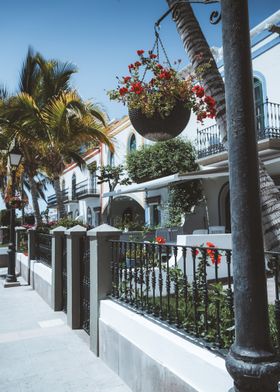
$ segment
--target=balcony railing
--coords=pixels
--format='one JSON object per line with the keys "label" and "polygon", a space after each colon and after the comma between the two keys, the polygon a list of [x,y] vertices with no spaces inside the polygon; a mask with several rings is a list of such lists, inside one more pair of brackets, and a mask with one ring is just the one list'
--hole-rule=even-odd
{"label": "balcony railing", "polygon": [[58,203],[57,202],[56,195],[54,194],[48,197],[48,205],[49,207],[54,206]]}
{"label": "balcony railing", "polygon": [[[48,205],[49,207],[57,205],[57,201],[56,194],[54,194],[48,197]],[[68,200],[68,196],[69,192],[68,188],[63,190],[62,191],[62,200],[63,202],[67,202]]]}
{"label": "balcony railing", "polygon": [[[267,101],[262,104],[256,107],[256,114],[257,136],[257,140],[270,139],[280,139],[280,104],[272,103]],[[219,127],[216,125],[214,125],[209,127],[202,130],[197,130],[197,148],[198,158],[202,158],[219,153],[225,151],[225,147],[222,143]]]}
{"label": "balcony railing", "polygon": [[94,194],[97,194],[96,184],[97,183],[93,180],[91,184],[88,183],[88,179],[85,180],[77,184],[75,190],[75,195],[76,199]]}

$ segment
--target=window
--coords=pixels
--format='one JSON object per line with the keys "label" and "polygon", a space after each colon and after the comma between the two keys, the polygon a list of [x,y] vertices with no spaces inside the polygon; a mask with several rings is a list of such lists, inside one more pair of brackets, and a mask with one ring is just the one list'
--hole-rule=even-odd
{"label": "window", "polygon": [[96,193],[97,184],[96,171],[90,171],[90,193]]}
{"label": "window", "polygon": [[92,211],[90,207],[87,207],[87,224],[91,226],[92,226]]}
{"label": "window", "polygon": [[264,131],[264,107],[263,102],[264,104],[263,91],[262,84],[260,80],[258,78],[254,77],[254,94],[255,100],[256,118],[257,132]]}
{"label": "window", "polygon": [[63,179],[62,182],[62,191],[66,190],[65,189],[65,179]]}
{"label": "window", "polygon": [[76,176],[77,175],[73,174],[72,179],[72,200],[76,199]]}
{"label": "window", "polygon": [[129,152],[131,152],[135,150],[136,150],[136,139],[135,134],[132,134],[129,141]]}
{"label": "window", "polygon": [[74,215],[74,219],[78,218],[79,214],[79,210],[77,209],[76,208]]}

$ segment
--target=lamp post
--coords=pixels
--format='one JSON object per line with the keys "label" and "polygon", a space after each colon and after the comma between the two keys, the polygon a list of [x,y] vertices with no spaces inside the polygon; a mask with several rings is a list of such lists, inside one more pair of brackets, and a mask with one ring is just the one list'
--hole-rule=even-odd
{"label": "lamp post", "polygon": [[[16,276],[15,269],[15,208],[10,207],[10,240],[8,252],[8,273],[5,280],[4,287],[16,286],[20,284],[19,283]],[[15,195],[15,189],[16,171],[20,163],[22,158],[22,154],[19,148],[15,145],[8,153],[8,165],[11,172],[11,178],[12,182],[11,187],[11,196],[14,197]]]}
{"label": "lamp post", "polygon": [[234,381],[234,392],[274,392],[278,391],[278,382],[280,378],[280,365],[271,345],[269,333],[268,307],[262,229],[259,184],[254,97],[247,0],[222,0],[223,48],[228,136],[231,207],[234,293],[235,315],[235,341],[231,348],[226,360],[226,366]]}

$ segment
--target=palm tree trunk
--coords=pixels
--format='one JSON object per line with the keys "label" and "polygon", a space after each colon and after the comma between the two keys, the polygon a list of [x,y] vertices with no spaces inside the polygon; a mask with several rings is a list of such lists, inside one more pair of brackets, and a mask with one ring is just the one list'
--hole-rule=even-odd
{"label": "palm tree trunk", "polygon": [[[195,71],[199,71],[205,91],[208,95],[212,95],[215,99],[217,104],[217,115],[216,120],[220,130],[222,141],[226,148],[227,132],[224,83],[208,44],[197,20],[189,3],[185,2],[175,5],[172,14],[184,46],[186,52]],[[259,160],[260,187],[263,229],[265,246],[267,250],[279,250],[280,246],[280,194],[274,183],[260,159]],[[170,8],[178,0],[166,0]]]}
{"label": "palm tree trunk", "polygon": [[40,211],[37,194],[38,194],[37,190],[37,186],[33,176],[29,175],[30,190],[32,201],[33,208],[34,212],[35,221],[35,225],[39,225],[42,224],[42,217],[40,213]]}
{"label": "palm tree trunk", "polygon": [[60,185],[59,177],[57,178],[55,178],[53,184],[56,196],[57,203],[57,207],[58,219],[63,218],[66,216],[66,213],[62,197],[62,193]]}

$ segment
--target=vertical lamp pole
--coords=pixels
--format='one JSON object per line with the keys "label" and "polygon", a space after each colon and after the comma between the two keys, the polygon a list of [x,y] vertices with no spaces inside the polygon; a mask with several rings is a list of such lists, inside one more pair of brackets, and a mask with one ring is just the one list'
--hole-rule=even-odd
{"label": "vertical lamp pole", "polygon": [[[15,271],[15,208],[10,208],[10,240],[8,252],[8,273],[6,277],[5,283],[5,287],[19,285],[19,281],[18,283]],[[15,195],[15,189],[16,171],[21,161],[22,157],[21,152],[16,145],[10,151],[8,155],[8,159],[11,172],[12,184],[12,197],[16,196]]]}
{"label": "vertical lamp pole", "polygon": [[248,16],[248,7],[247,0],[221,0],[222,13],[224,64],[229,153],[232,229],[233,270],[234,286],[235,320],[236,337],[228,355],[226,361],[227,368],[234,380],[234,391],[239,392],[251,391],[262,392],[278,391],[277,385],[280,378],[280,365],[274,353],[270,342],[268,312],[267,292],[265,272],[259,186],[255,115],[253,88],[253,83]]}

